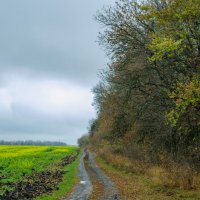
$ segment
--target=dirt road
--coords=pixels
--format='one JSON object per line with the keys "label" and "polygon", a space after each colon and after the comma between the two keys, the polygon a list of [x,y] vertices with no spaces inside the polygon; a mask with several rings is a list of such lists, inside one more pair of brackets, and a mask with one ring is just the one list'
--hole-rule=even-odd
{"label": "dirt road", "polygon": [[[86,150],[83,154],[82,158],[80,159],[79,170],[79,174],[80,184],[75,187],[73,192],[66,198],[63,200],[85,200],[89,199],[104,200],[119,200],[120,196],[114,184],[110,179],[109,177],[104,174],[104,173],[96,164],[92,153]],[[97,184],[100,187],[96,187]]]}

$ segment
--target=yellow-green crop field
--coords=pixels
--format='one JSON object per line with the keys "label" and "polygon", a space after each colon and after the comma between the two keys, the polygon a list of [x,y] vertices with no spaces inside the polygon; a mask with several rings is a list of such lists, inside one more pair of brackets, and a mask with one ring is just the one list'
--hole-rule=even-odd
{"label": "yellow-green crop field", "polygon": [[[7,194],[9,200],[9,194],[11,199],[18,199],[16,198],[25,199],[29,199],[25,191],[29,188],[31,190],[35,190],[30,198],[34,198],[40,194],[45,194],[44,190],[43,188],[42,193],[39,188],[43,187],[47,187],[46,193],[49,193],[56,188],[58,191],[58,182],[61,182],[64,174],[66,165],[73,161],[68,160],[70,156],[74,155],[75,159],[74,158],[73,163],[78,155],[78,147],[70,146],[62,146],[58,147],[48,146],[0,146],[0,199],[4,199]],[[19,197],[21,191],[22,194],[24,191],[24,197]],[[57,181],[51,180],[49,179],[57,179]],[[47,185],[52,185],[48,189]],[[66,164],[67,160],[71,161]],[[41,183],[45,183],[42,186]],[[38,188],[36,185],[40,185]],[[64,159],[66,160],[64,163]]]}

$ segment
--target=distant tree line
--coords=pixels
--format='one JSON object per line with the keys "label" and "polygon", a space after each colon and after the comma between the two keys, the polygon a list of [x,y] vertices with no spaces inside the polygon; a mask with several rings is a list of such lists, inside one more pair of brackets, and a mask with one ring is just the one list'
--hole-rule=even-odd
{"label": "distant tree line", "polygon": [[28,145],[33,146],[67,146],[67,144],[63,142],[59,142],[53,141],[55,142],[49,141],[34,141],[30,140],[22,141],[8,141],[0,140],[0,145],[25,145],[30,146]]}
{"label": "distant tree line", "polygon": [[107,145],[114,151],[130,157],[135,155],[136,149],[144,152],[147,157],[153,162],[159,163],[163,157],[169,157],[175,161],[181,163],[187,163],[196,169],[200,169],[200,0],[147,0],[143,1],[127,0],[118,0],[115,6],[105,8],[97,14],[96,19],[104,28],[104,32],[99,35],[99,42],[105,49],[110,59],[109,67],[100,74],[100,81],[93,90],[95,97],[94,102],[97,112],[97,118],[91,122],[89,131],[91,144],[96,147],[100,147]]}

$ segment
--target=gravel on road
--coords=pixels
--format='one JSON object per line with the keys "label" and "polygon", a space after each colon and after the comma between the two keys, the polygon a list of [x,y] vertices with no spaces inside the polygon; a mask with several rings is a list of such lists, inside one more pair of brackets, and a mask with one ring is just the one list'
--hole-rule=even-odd
{"label": "gravel on road", "polygon": [[91,196],[92,190],[92,185],[84,164],[84,158],[86,155],[86,153],[84,152],[80,160],[78,172],[78,176],[80,180],[80,183],[75,187],[73,191],[67,198],[63,199],[64,200],[85,200],[89,199],[90,194]]}
{"label": "gravel on road", "polygon": [[[93,190],[93,188],[92,183],[97,182],[102,185],[102,190],[100,194],[98,194],[98,198],[95,200],[121,200],[120,195],[114,184],[110,179],[108,176],[106,176],[104,172],[99,168],[95,162],[93,154],[89,151],[84,151],[84,152],[80,160],[79,168],[79,172],[78,175],[80,180],[80,184],[75,187],[73,192],[66,198],[63,200],[87,200],[91,197]],[[87,167],[85,165],[86,163]]]}

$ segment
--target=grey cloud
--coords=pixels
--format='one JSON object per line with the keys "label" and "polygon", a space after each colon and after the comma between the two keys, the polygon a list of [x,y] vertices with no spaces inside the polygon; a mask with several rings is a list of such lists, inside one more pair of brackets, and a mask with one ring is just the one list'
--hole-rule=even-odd
{"label": "grey cloud", "polygon": [[[24,140],[25,138],[29,139],[38,140],[46,136],[46,140],[51,140],[52,137],[56,140],[61,140],[61,139],[70,144],[75,144],[78,137],[86,131],[87,124],[88,118],[81,114],[80,117],[73,117],[69,115],[61,117],[49,117],[44,115],[42,116],[38,114],[33,113],[27,110],[21,111],[20,107],[17,108],[20,109],[20,112],[17,112],[14,116],[5,118],[0,120],[0,139],[8,138],[9,140],[16,139]],[[23,138],[22,135],[27,135]]]}
{"label": "grey cloud", "polygon": [[90,84],[94,84],[96,81],[96,75],[97,69],[102,67],[106,64],[105,60],[104,53],[100,50],[95,42],[97,38],[97,32],[99,31],[97,23],[92,19],[97,9],[101,8],[104,3],[108,4],[110,1],[89,0],[85,1],[47,0],[39,1],[41,0],[22,0],[18,1],[12,0],[7,1],[1,2],[0,9],[0,23],[1,27],[0,38],[0,65],[1,71],[8,69],[14,70],[23,69],[28,69],[37,74],[38,72],[46,75],[63,76],[70,79]]}
{"label": "grey cloud", "polygon": [[[105,56],[96,43],[98,32],[100,31],[99,26],[93,19],[94,13],[105,4],[111,4],[116,0],[76,0],[21,0],[19,1],[13,0],[0,1],[0,88],[9,88],[10,83],[14,80],[15,74],[20,80],[20,74],[28,79],[35,80],[52,79],[61,81],[65,80],[74,84],[84,86],[90,90],[98,80],[96,75],[98,70],[106,65],[106,61]],[[92,117],[90,112],[80,111],[79,115],[68,114],[57,116],[51,116],[38,112],[32,108],[19,102],[13,102],[11,107],[13,114],[7,113],[6,108],[0,107],[0,139],[10,140],[17,139],[62,140],[72,144],[76,144],[76,139],[87,130],[87,126],[88,120]],[[73,109],[78,113],[80,108],[76,107]]]}

